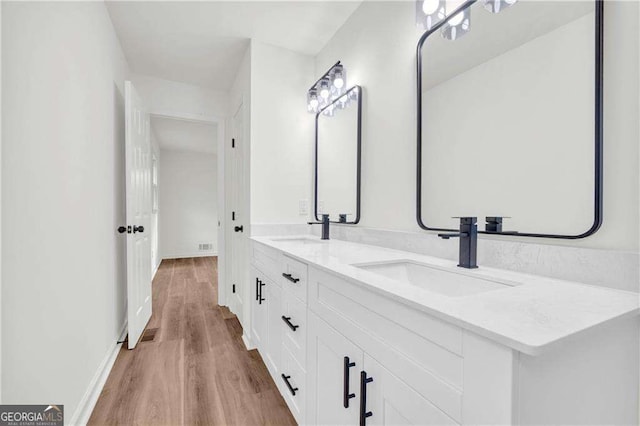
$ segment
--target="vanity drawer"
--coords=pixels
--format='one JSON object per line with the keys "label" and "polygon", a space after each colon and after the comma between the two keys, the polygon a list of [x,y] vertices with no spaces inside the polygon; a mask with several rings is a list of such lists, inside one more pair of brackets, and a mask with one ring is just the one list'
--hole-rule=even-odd
{"label": "vanity drawer", "polygon": [[303,368],[301,367],[287,348],[283,348],[282,366],[278,382],[281,393],[295,418],[298,424],[304,424],[304,414],[306,394],[305,384],[306,374]]}
{"label": "vanity drawer", "polygon": [[307,327],[307,309],[306,305],[287,291],[283,291],[282,309],[283,313],[282,330],[283,342],[284,346],[288,348],[291,353],[302,367],[306,370],[306,349]]}
{"label": "vanity drawer", "polygon": [[306,303],[307,299],[307,286],[308,278],[307,276],[308,272],[307,265],[283,254],[282,258],[280,280],[284,289],[290,292],[302,301]]}
{"label": "vanity drawer", "polygon": [[252,263],[265,274],[279,285],[280,285],[280,266],[281,262],[280,260],[281,256],[280,252],[256,242],[252,242]]}

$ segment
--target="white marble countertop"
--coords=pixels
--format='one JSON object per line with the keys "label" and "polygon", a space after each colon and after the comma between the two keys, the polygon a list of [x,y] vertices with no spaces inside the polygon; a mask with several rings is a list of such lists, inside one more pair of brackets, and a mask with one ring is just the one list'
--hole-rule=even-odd
{"label": "white marble countertop", "polygon": [[[456,262],[418,254],[338,240],[321,241],[314,235],[278,237],[251,237],[254,241],[279,250],[291,257],[323,270],[339,275],[343,278],[412,307],[529,355],[536,355],[548,348],[570,337],[601,325],[630,316],[637,316],[640,311],[639,294],[480,266],[477,270],[464,270],[464,274],[520,283],[516,286],[458,297],[450,297],[352,266],[353,264],[397,260],[408,260],[456,270]],[[309,244],[295,238],[315,239],[319,242]]]}

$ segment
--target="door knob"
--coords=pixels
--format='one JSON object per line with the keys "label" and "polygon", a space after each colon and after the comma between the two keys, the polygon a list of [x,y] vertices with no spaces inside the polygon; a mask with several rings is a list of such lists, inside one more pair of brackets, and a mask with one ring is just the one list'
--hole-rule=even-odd
{"label": "door knob", "polygon": [[125,226],[121,226],[117,228],[117,231],[122,234],[123,232],[124,234],[127,230],[127,228]]}
{"label": "door knob", "polygon": [[235,226],[234,229],[235,232],[243,232],[243,227],[242,225],[240,226]]}
{"label": "door knob", "polygon": [[142,226],[135,226],[134,224],[133,229],[133,233],[140,232],[140,233],[144,232],[144,227]]}

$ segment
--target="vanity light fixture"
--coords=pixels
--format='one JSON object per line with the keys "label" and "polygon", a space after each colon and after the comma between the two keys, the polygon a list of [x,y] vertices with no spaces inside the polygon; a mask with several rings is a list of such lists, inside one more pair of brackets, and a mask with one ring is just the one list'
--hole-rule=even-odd
{"label": "vanity light fixture", "polygon": [[[307,97],[307,110],[311,113],[317,113],[332,102],[340,97],[345,93],[347,85],[346,74],[346,70],[342,64],[338,61],[314,83],[312,87],[308,90]],[[333,116],[333,107],[331,111],[325,110],[326,115]]]}
{"label": "vanity light fixture", "polygon": [[[471,12],[469,7],[476,0],[416,0],[416,24],[427,31],[431,31],[433,27],[440,23],[439,28],[443,37],[449,40],[455,40],[459,38],[470,31]],[[519,0],[482,0],[485,9],[492,13],[498,13],[503,10],[516,3]],[[441,23],[444,19],[447,22]]]}
{"label": "vanity light fixture", "polygon": [[454,41],[470,31],[470,8],[466,8],[463,10],[456,13],[455,12],[460,6],[460,2],[456,2],[449,0],[446,5],[446,9],[447,16],[453,14],[445,23],[442,27],[441,33],[444,38]]}
{"label": "vanity light fixture", "polygon": [[425,30],[429,30],[438,22],[446,17],[445,8],[446,0],[416,0],[416,12],[417,24]]}
{"label": "vanity light fixture", "polygon": [[519,0],[483,0],[484,8],[492,13],[498,13],[510,6],[516,3]]}

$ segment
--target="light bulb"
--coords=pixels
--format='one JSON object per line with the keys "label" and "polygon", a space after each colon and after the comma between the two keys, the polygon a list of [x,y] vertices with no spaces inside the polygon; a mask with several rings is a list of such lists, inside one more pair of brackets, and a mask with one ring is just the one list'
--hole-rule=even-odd
{"label": "light bulb", "polygon": [[341,89],[344,85],[344,81],[342,77],[341,76],[337,76],[334,80],[334,82],[333,82],[336,88]]}
{"label": "light bulb", "polygon": [[317,99],[318,98],[312,98],[310,102],[310,104],[313,109],[316,109],[318,107],[319,103]]}
{"label": "light bulb", "polygon": [[320,96],[326,100],[329,96],[330,92],[329,87],[329,83],[328,79],[324,78],[320,83]]}
{"label": "light bulb", "polygon": [[422,11],[423,11],[425,15],[430,15],[434,13],[437,9],[439,5],[440,1],[438,0],[424,0],[422,4]]}

